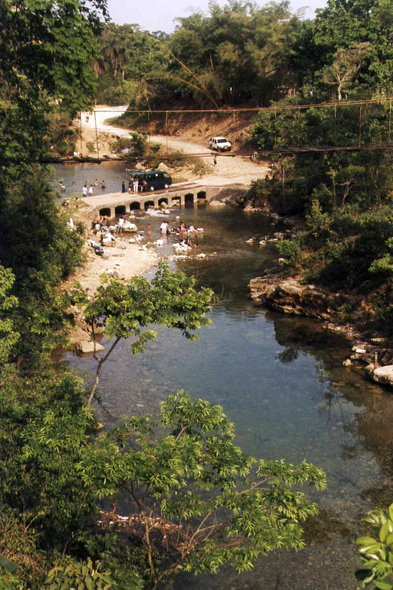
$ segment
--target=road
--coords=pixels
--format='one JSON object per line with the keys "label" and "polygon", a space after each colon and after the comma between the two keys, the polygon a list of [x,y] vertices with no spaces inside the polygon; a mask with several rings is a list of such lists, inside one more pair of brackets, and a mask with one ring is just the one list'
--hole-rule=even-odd
{"label": "road", "polygon": [[[216,186],[224,186],[230,184],[238,184],[249,185],[251,181],[260,178],[264,178],[269,171],[267,164],[253,162],[247,157],[236,156],[232,157],[218,155],[216,166],[213,162],[213,156],[215,152],[211,151],[208,146],[168,136],[156,135],[152,135],[149,140],[154,143],[159,143],[171,150],[181,151],[187,154],[212,154],[202,159],[211,165],[211,172],[202,179],[196,180],[196,184]],[[117,116],[126,111],[128,107],[124,106],[118,107],[96,107],[95,112],[95,116],[87,113],[82,113],[82,123],[83,129],[87,129],[94,132],[97,124],[97,132],[107,134],[119,136],[128,136],[130,130],[115,126],[108,123],[106,121]]]}

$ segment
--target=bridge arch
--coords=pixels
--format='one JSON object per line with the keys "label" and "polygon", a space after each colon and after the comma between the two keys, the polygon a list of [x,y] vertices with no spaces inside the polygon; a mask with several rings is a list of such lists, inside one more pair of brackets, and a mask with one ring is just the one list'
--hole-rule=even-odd
{"label": "bridge arch", "polygon": [[194,201],[194,195],[191,193],[187,193],[184,198],[185,200],[185,207],[193,207]]}
{"label": "bridge arch", "polygon": [[206,200],[206,191],[199,191],[197,194],[197,198],[199,201]]}
{"label": "bridge arch", "polygon": [[168,199],[167,197],[163,197],[158,199],[158,205],[161,206],[164,202],[167,206],[168,204]]}
{"label": "bridge arch", "polygon": [[99,210],[99,214],[100,216],[111,217],[111,209],[107,207],[106,207]]}
{"label": "bridge arch", "polygon": [[141,209],[141,205],[140,202],[135,202],[130,203],[130,211],[139,210]]}
{"label": "bridge arch", "polygon": [[147,211],[149,207],[154,207],[155,204],[154,201],[147,201],[144,203],[144,207],[145,211]]}
{"label": "bridge arch", "polygon": [[115,207],[115,216],[119,215],[123,215],[126,214],[126,206],[124,205],[119,205]]}
{"label": "bridge arch", "polygon": [[181,197],[179,196],[175,196],[171,198],[171,205],[174,206],[181,206]]}

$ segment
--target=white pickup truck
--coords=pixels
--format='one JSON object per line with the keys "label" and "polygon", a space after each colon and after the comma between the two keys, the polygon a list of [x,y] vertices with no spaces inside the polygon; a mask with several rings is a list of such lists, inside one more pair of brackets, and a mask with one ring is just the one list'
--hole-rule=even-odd
{"label": "white pickup truck", "polygon": [[230,151],[232,146],[232,145],[226,138],[222,137],[214,137],[210,139],[209,144],[210,149],[218,151]]}

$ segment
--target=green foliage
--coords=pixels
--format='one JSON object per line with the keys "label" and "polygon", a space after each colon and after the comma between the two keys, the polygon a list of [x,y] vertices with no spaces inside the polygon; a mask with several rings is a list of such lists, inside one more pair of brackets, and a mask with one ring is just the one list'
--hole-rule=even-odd
{"label": "green foliage", "polygon": [[76,588],[79,590],[112,590],[116,587],[109,571],[100,571],[100,563],[94,564],[89,558],[86,563],[71,562],[64,566],[58,566],[49,571],[44,588],[46,590],[72,590]]}
{"label": "green foliage", "polygon": [[70,318],[65,312],[69,304],[67,294],[56,291],[56,286],[82,262],[81,249],[83,242],[80,232],[67,229],[65,213],[57,207],[53,190],[49,184],[50,175],[49,170],[37,166],[29,168],[29,173],[24,180],[13,182],[6,191],[6,198],[0,201],[3,237],[0,244],[0,259],[6,261],[15,276],[13,291],[19,298],[20,304],[17,314],[18,330],[21,334],[18,351],[25,356],[33,348],[40,350],[54,345],[56,332],[63,327]]}
{"label": "green foliage", "polygon": [[288,240],[282,240],[277,243],[277,247],[280,254],[284,259],[284,264],[290,267],[295,268],[299,265],[302,256],[301,251],[300,243],[299,239],[292,239]]}
{"label": "green foliage", "polygon": [[[356,207],[346,207],[331,214],[321,212],[320,201],[313,199],[310,213],[306,216],[307,230],[293,239],[279,242],[278,249],[286,264],[294,269],[303,271],[305,282],[318,282],[334,288],[359,290],[362,294],[376,289],[390,277],[392,269],[391,248],[393,237],[393,210],[390,204],[363,212]],[[390,313],[385,304],[378,306],[378,314],[387,318]]]}
{"label": "green foliage", "polygon": [[312,198],[311,205],[309,214],[305,217],[307,225],[309,229],[313,234],[315,238],[319,236],[323,228],[329,217],[327,213],[322,213],[322,208],[318,199],[316,198]]}
{"label": "green foliage", "polygon": [[376,588],[380,590],[393,590],[393,515],[393,503],[388,510],[374,510],[369,512],[367,517],[362,520],[371,525],[377,538],[369,537],[359,537],[356,542],[360,547],[360,551],[363,564],[363,568],[356,572],[357,579],[362,581],[362,589],[371,584]]}
{"label": "green foliage", "polygon": [[393,249],[393,238],[389,238],[386,243],[387,248],[389,251],[382,258],[373,261],[369,269],[371,273],[378,273],[391,274],[393,270],[393,260],[391,252]]}
{"label": "green foliage", "polygon": [[287,2],[271,3],[265,7],[260,8],[245,2],[231,2],[223,7],[213,3],[209,7],[209,14],[195,13],[186,18],[178,19],[179,23],[172,37],[141,31],[137,25],[107,26],[100,40],[101,54],[96,63],[96,69],[103,80],[98,96],[117,103],[119,93],[123,92],[124,85],[130,82],[134,84],[135,92],[130,92],[130,105],[135,108],[150,108],[172,100],[191,101],[199,106],[208,108],[250,100],[254,103],[266,103],[271,98],[282,96],[283,86],[292,78],[289,69],[291,41],[300,25],[300,19],[291,12]]}
{"label": "green foliage", "polygon": [[97,98],[104,103],[113,105],[130,103],[133,107],[150,108],[150,98],[156,91],[159,95],[160,89],[157,78],[162,76],[161,72],[167,68],[169,56],[168,51],[164,41],[145,31],[141,31],[138,25],[126,25],[118,26],[111,23],[105,27],[99,40],[100,52],[96,59],[95,68],[99,75],[99,83],[97,89]]}
{"label": "green foliage", "polygon": [[[128,420],[115,431],[103,435],[113,446],[106,446],[106,455],[98,454],[93,462],[88,453],[79,466],[79,475],[85,486],[99,497],[110,492],[128,496],[134,503],[137,514],[132,520],[142,525],[144,545],[149,555],[151,585],[155,587],[164,582],[181,566],[183,571],[199,573],[215,572],[226,563],[230,564],[239,572],[249,570],[258,555],[267,553],[277,548],[299,548],[303,547],[301,523],[308,515],[317,513],[316,506],[299,491],[298,485],[307,484],[322,490],[327,485],[322,471],[305,462],[296,466],[280,461],[259,461],[245,454],[233,443],[234,427],[220,408],[200,399],[193,400],[182,392],[162,402],[160,425],[153,422],[150,416]],[[121,454],[116,450],[119,445],[125,449]],[[103,463],[107,466],[104,474],[102,467]],[[163,551],[164,561],[158,557]]]}
{"label": "green foliage", "polygon": [[132,346],[133,353],[143,351],[147,340],[153,337],[150,331],[144,332],[144,328],[152,324],[163,325],[180,330],[187,339],[193,340],[197,338],[192,332],[210,323],[209,319],[204,315],[209,311],[212,294],[210,289],[202,288],[199,292],[194,289],[195,281],[194,277],[188,277],[182,273],[171,272],[167,263],[161,262],[158,267],[155,277],[150,284],[144,277],[134,277],[127,285],[118,279],[113,279],[99,287],[96,297],[87,306],[85,310],[85,319],[90,325],[101,324],[106,327],[106,334],[110,337],[122,338],[137,337]]}
{"label": "green foliage", "polygon": [[147,135],[144,133],[130,132],[130,137],[121,137],[112,143],[112,147],[115,151],[119,152],[127,148],[131,150],[131,155],[136,157],[145,156],[147,149]]}
{"label": "green foliage", "polygon": [[94,153],[96,150],[96,143],[94,141],[90,141],[86,143],[86,146],[88,150],[90,153]]}
{"label": "green foliage", "polygon": [[182,273],[170,272],[168,263],[160,262],[156,274],[151,284],[143,277],[134,277],[127,285],[116,279],[111,279],[99,287],[95,297],[85,308],[85,320],[91,327],[93,339],[95,338],[94,327],[104,325],[108,337],[113,337],[114,341],[106,354],[97,360],[97,368],[95,380],[88,402],[90,404],[98,385],[101,368],[121,338],[134,338],[131,348],[132,355],[145,351],[147,343],[154,339],[156,334],[147,327],[154,324],[179,329],[188,340],[198,339],[193,332],[211,322],[205,315],[209,311],[213,292],[209,289],[203,288],[197,292],[194,288],[195,279]]}
{"label": "green foliage", "polygon": [[54,155],[65,156],[71,156],[75,150],[77,141],[79,137],[79,132],[76,127],[72,127],[72,122],[67,114],[63,113],[55,113],[53,112],[49,114],[49,119],[48,136],[45,138],[50,150],[50,153]]}
{"label": "green foliage", "polygon": [[198,159],[193,160],[193,164],[192,173],[198,176],[199,177],[203,177],[207,175],[210,171],[211,169],[209,165],[204,161],[200,158],[196,158]]}
{"label": "green foliage", "polygon": [[270,188],[267,184],[264,179],[259,179],[251,181],[250,187],[246,195],[246,202],[250,202],[254,207],[263,206],[268,198],[270,197]]}
{"label": "green foliage", "polygon": [[20,338],[20,334],[15,329],[14,322],[12,318],[12,312],[18,305],[18,301],[16,297],[8,294],[14,285],[14,276],[10,270],[0,266],[0,364],[6,363],[9,359],[12,350]]}
{"label": "green foliage", "polygon": [[38,161],[47,154],[50,138],[48,132],[48,113],[60,110],[74,116],[80,110],[91,106],[95,87],[95,77],[91,66],[96,47],[94,34],[101,30],[101,19],[107,17],[106,0],[96,0],[89,5],[78,0],[44,0],[37,4],[24,0],[19,0],[17,8],[8,0],[0,2],[0,21],[2,25],[2,41],[0,55],[1,104],[0,113],[0,168],[1,174],[0,193],[7,177],[19,177],[23,165]]}

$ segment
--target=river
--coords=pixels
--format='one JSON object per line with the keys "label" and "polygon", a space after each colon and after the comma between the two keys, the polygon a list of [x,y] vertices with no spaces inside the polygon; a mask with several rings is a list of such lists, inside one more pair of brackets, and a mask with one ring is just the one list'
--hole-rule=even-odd
{"label": "river", "polygon": [[[218,253],[212,258],[172,263],[179,269],[197,276],[199,284],[212,287],[221,297],[211,314],[212,324],[201,330],[198,342],[190,342],[174,331],[159,328],[157,338],[143,355],[131,356],[128,342],[121,343],[104,367],[99,390],[102,406],[98,411],[107,424],[115,422],[117,416],[148,413],[157,414],[159,401],[179,389],[223,406],[227,415],[236,423],[236,441],[245,451],[264,458],[284,458],[290,462],[310,461],[327,472],[328,491],[310,494],[320,507],[319,517],[310,520],[305,527],[306,548],[298,553],[278,551],[260,559],[252,571],[239,576],[227,568],[215,576],[179,576],[173,585],[175,589],[290,590],[354,590],[359,587],[353,574],[360,564],[354,541],[364,529],[359,519],[378,504],[388,506],[392,500],[393,397],[389,392],[367,381],[359,367],[343,368],[342,361],[349,355],[350,343],[342,336],[325,330],[320,322],[275,314],[253,306],[248,298],[247,282],[272,263],[277,255],[272,247],[261,248],[244,243],[253,235],[266,235],[283,227],[262,216],[248,216],[239,210],[185,209],[179,213],[186,222],[205,229],[199,252]],[[80,358],[68,353],[65,359],[90,382],[96,362],[90,357]],[[153,240],[158,235],[161,218],[137,220],[140,230],[152,223]],[[167,255],[172,250],[169,242],[161,251]]]}

